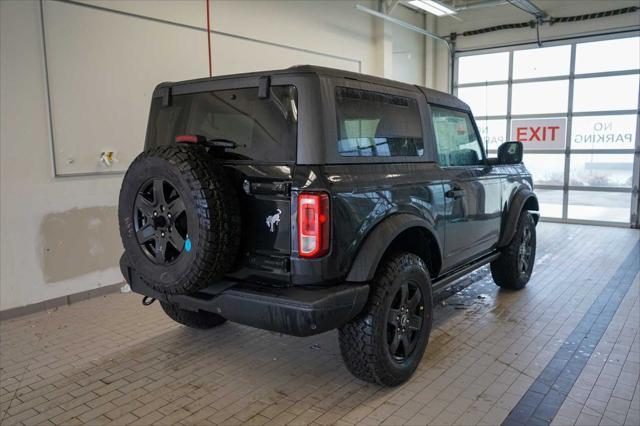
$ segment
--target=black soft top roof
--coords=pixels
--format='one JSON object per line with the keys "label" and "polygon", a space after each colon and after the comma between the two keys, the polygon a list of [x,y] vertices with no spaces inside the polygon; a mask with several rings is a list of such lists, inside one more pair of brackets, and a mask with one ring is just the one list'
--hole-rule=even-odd
{"label": "black soft top roof", "polygon": [[207,78],[188,80],[177,82],[166,82],[159,85],[158,88],[170,86],[172,87],[201,82],[252,77],[270,76],[277,75],[294,75],[309,74],[339,78],[348,78],[354,80],[412,91],[420,90],[426,97],[428,102],[436,104],[448,106],[460,109],[470,111],[469,106],[451,94],[420,86],[405,83],[375,76],[326,67],[310,65],[298,65],[284,69],[225,75]]}

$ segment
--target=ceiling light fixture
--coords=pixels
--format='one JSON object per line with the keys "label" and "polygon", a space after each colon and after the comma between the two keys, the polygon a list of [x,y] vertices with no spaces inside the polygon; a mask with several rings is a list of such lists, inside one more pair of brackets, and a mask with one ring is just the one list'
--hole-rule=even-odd
{"label": "ceiling light fixture", "polygon": [[456,13],[457,11],[437,1],[433,0],[410,0],[409,4],[439,17],[440,16],[451,15]]}

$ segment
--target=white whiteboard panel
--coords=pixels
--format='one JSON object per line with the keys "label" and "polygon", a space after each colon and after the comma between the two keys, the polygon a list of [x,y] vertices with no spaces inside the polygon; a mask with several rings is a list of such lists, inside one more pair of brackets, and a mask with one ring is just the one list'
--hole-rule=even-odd
{"label": "white whiteboard panel", "polygon": [[[65,175],[124,171],[143,146],[151,96],[155,85],[161,82],[205,77],[208,73],[206,32],[199,30],[125,15],[74,4],[55,2],[43,2],[44,25],[56,174]],[[337,58],[318,53],[215,33],[212,37],[214,75],[284,68],[298,64],[312,64],[359,71],[359,61]],[[100,153],[113,150],[116,161],[110,167],[100,163]]]}

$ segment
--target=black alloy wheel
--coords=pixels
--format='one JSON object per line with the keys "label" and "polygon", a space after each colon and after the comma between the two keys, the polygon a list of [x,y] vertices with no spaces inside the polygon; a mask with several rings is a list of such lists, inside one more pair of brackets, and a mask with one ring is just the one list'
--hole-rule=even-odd
{"label": "black alloy wheel", "polygon": [[419,339],[422,326],[422,317],[424,310],[424,299],[421,291],[418,285],[413,282],[405,282],[397,289],[387,314],[387,342],[389,352],[395,361],[402,363],[405,359],[411,355],[415,348]]}
{"label": "black alloy wheel", "polygon": [[167,181],[159,178],[153,178],[143,184],[139,190],[135,199],[133,215],[136,238],[146,256],[155,264],[166,265],[175,261],[184,250],[190,251],[190,242],[188,238],[188,224],[185,205],[180,195],[174,186]]}
{"label": "black alloy wheel", "polygon": [[428,269],[423,259],[413,253],[401,252],[383,258],[372,282],[368,302],[361,313],[339,328],[339,340],[342,357],[349,371],[359,379],[385,386],[396,386],[408,380],[418,367],[427,345],[433,321],[431,284]]}
{"label": "black alloy wheel", "polygon": [[532,253],[532,231],[530,227],[524,227],[522,239],[518,249],[518,268],[521,275],[525,276],[529,274],[531,257]]}
{"label": "black alloy wheel", "polygon": [[536,224],[532,215],[525,210],[520,213],[515,234],[509,244],[501,249],[501,256],[491,262],[491,273],[495,283],[502,288],[514,290],[519,290],[525,287],[530,279],[535,262],[536,246]]}

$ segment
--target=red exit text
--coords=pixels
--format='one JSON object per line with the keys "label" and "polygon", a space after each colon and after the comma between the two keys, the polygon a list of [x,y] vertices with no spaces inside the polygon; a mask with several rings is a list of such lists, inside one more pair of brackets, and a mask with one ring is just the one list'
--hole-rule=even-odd
{"label": "red exit text", "polygon": [[523,127],[516,127],[516,137],[517,141],[524,142],[552,142],[556,140],[560,126],[544,126],[534,127],[527,126]]}

